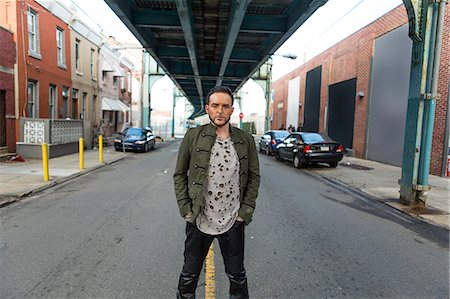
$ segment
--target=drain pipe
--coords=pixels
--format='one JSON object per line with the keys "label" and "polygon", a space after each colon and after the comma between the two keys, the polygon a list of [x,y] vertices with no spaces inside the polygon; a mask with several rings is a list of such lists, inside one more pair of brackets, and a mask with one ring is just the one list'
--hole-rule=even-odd
{"label": "drain pipe", "polygon": [[448,152],[448,147],[450,146],[449,142],[450,126],[450,80],[448,83],[448,94],[447,105],[446,122],[444,136],[443,149],[442,154],[441,175],[442,177],[446,177],[448,164],[448,157],[449,153]]}
{"label": "drain pipe", "polygon": [[425,111],[424,116],[424,122],[426,133],[423,140],[421,153],[423,153],[419,166],[418,188],[420,186],[422,190],[418,191],[425,191],[429,189],[429,174],[431,153],[433,129],[434,127],[434,117],[436,105],[436,100],[439,99],[438,90],[440,59],[444,21],[445,13],[445,5],[447,4],[447,0],[435,0],[435,4],[439,3],[437,20],[437,24],[435,40],[434,48],[434,53],[432,78],[431,93],[424,95],[425,103],[425,107],[428,106]]}

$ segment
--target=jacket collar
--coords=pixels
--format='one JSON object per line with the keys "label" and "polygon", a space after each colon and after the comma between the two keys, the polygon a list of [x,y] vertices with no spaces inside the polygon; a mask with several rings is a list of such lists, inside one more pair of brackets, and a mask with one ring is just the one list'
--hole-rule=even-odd
{"label": "jacket collar", "polygon": [[[241,142],[242,138],[241,139],[241,134],[239,134],[239,129],[229,124],[231,139],[233,143],[237,143]],[[214,136],[214,140],[216,137],[216,128],[213,124],[209,123],[208,125],[207,123],[205,130],[205,134],[209,135],[210,136]]]}

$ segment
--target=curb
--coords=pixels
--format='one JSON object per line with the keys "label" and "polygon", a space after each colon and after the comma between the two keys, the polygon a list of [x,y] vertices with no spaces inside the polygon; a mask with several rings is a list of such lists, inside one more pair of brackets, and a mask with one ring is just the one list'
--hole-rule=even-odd
{"label": "curb", "polygon": [[64,183],[88,173],[92,172],[96,170],[105,166],[113,164],[128,157],[127,156],[123,156],[117,158],[89,168],[67,176],[56,179],[55,180],[44,185],[31,190],[26,191],[16,194],[5,194],[0,197],[0,208],[4,207],[13,203],[21,200],[31,195],[36,194],[53,187]]}
{"label": "curb", "polygon": [[331,177],[312,171],[313,172],[308,172],[308,174],[319,177],[329,182],[342,188],[346,188],[348,192],[353,194],[351,195],[356,195],[373,200],[375,200],[406,215],[407,215],[421,221],[437,227],[447,229],[445,230],[450,230],[450,225],[444,225],[438,222],[436,222],[431,219],[423,217],[419,214],[408,213],[404,208],[403,210],[401,206],[392,204],[388,198],[382,198],[373,194],[368,193],[356,187],[347,184],[333,177]]}

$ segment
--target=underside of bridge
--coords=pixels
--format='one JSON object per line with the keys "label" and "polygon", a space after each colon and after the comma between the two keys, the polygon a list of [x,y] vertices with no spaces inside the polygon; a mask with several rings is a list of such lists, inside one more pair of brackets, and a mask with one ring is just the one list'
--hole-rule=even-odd
{"label": "underside of bridge", "polygon": [[217,85],[226,85],[236,92],[251,76],[319,7],[325,4],[327,0],[201,0],[105,0],[112,9],[171,78],[195,108],[193,115],[201,114],[205,97],[210,89]]}

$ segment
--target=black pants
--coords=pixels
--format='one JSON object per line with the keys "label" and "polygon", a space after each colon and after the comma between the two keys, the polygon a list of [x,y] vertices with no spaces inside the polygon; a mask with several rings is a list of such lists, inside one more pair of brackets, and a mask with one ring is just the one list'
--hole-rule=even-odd
{"label": "black pants", "polygon": [[217,237],[220,245],[221,251],[225,266],[225,271],[230,281],[230,288],[229,290],[230,298],[249,298],[247,284],[247,278],[243,263],[244,257],[244,223],[236,221],[230,230],[223,234],[216,236],[209,235],[202,232],[197,228],[196,224],[187,223],[186,230],[186,236],[184,256],[184,264],[183,269],[180,275],[177,294],[177,298],[195,298],[195,293],[200,273],[205,259],[212,241]]}

